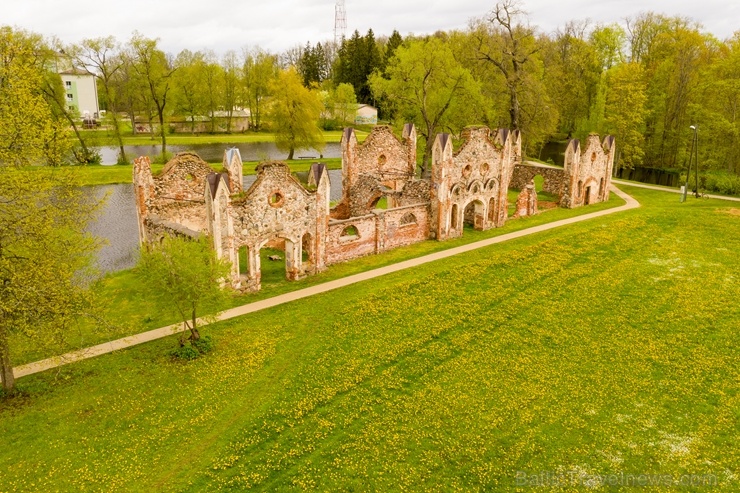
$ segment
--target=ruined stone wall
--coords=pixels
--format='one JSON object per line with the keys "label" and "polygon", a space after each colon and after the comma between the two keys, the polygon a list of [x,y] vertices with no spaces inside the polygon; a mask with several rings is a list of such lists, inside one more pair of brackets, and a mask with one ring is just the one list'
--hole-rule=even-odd
{"label": "ruined stone wall", "polygon": [[428,204],[421,204],[389,209],[378,214],[378,222],[379,238],[382,242],[378,249],[383,251],[420,242],[429,239],[429,232],[430,208]]}
{"label": "ruined stone wall", "polygon": [[429,203],[411,205],[385,210],[376,210],[367,215],[343,220],[330,220],[327,237],[327,265],[347,261],[367,255],[380,253],[395,248],[420,242],[429,238],[429,223],[430,213]]}
{"label": "ruined stone wall", "polygon": [[521,190],[537,175],[541,175],[544,179],[542,191],[560,196],[561,197],[569,179],[563,169],[532,165],[519,164],[514,167],[512,178],[509,187],[510,189]]}
{"label": "ruined stone wall", "polygon": [[[239,273],[241,280],[252,289],[258,289],[260,267],[259,250],[269,242],[276,239],[285,239],[286,276],[290,279],[297,279],[307,274],[321,270],[326,266],[324,249],[328,219],[329,187],[328,174],[324,171],[316,191],[307,191],[296,178],[291,175],[288,165],[281,162],[268,162],[257,166],[258,177],[244,195],[231,201],[229,212],[234,231],[233,238],[233,248],[238,251],[242,246],[247,248],[249,271]],[[309,261],[304,263],[301,256],[305,246],[309,254]]]}
{"label": "ruined stone wall", "polygon": [[147,241],[148,237],[146,219],[152,215],[157,216],[158,221],[179,224],[192,231],[205,232],[208,228],[204,191],[207,176],[213,172],[209,165],[193,153],[179,153],[170,160],[159,174],[153,176],[147,156],[136,159],[134,166],[134,184],[140,228],[140,241]]}
{"label": "ruined stone wall", "polygon": [[418,204],[429,203],[431,199],[431,185],[429,180],[418,179],[414,179],[405,183],[403,188],[400,193],[396,195],[395,200],[396,207]]}
{"label": "ruined stone wall", "polygon": [[601,143],[598,135],[592,134],[582,143],[576,139],[572,140],[566,148],[564,172],[569,177],[560,203],[561,207],[572,208],[608,200],[614,157],[614,138],[608,135]]}
{"label": "ruined stone wall", "polygon": [[173,236],[196,239],[200,237],[202,233],[201,232],[192,230],[180,224],[174,222],[163,220],[155,215],[151,215],[145,220],[147,231],[147,236],[151,242],[159,242],[166,236]]}
{"label": "ruined stone wall", "polygon": [[538,201],[534,181],[531,181],[522,188],[515,205],[515,212],[514,217],[517,218],[532,216],[538,213]]}
{"label": "ruined stone wall", "polygon": [[[377,237],[377,216],[373,214],[343,220],[333,220],[329,222],[326,244],[326,264],[329,265],[376,253]],[[351,232],[357,234],[348,234],[351,227],[355,229]]]}
{"label": "ruined stone wall", "polygon": [[375,126],[362,145],[358,143],[353,129],[349,128],[345,129],[341,143],[342,151],[343,197],[340,205],[333,211],[332,216],[344,218],[364,215],[372,211],[378,199],[388,194],[393,202],[392,193],[403,189],[405,183],[414,178],[416,165],[416,132],[412,124],[407,124],[404,128],[402,140],[395,136],[391,128],[387,126]]}
{"label": "ruined stone wall", "polygon": [[239,149],[237,148],[231,148],[226,150],[225,150],[222,164],[224,169],[228,175],[228,183],[230,191],[233,195],[243,191],[243,165]]}
{"label": "ruined stone wall", "polygon": [[464,222],[470,221],[476,229],[486,229],[503,226],[508,215],[507,193],[517,154],[512,146],[514,139],[511,133],[506,130],[500,130],[493,133],[486,127],[469,128],[463,135],[464,141],[459,150],[454,153],[450,136],[446,134],[438,135],[433,147],[431,192],[432,198],[432,236],[441,240],[461,236]]}

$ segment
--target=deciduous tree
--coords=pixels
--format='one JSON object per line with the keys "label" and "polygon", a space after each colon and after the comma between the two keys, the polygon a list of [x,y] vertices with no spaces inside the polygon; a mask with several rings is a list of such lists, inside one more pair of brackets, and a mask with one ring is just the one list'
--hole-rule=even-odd
{"label": "deciduous tree", "polygon": [[269,93],[272,82],[277,76],[278,71],[277,66],[277,57],[258,48],[251,50],[245,50],[243,54],[242,77],[242,83],[245,90],[245,100],[250,112],[250,126],[255,130],[260,130],[262,126],[262,117],[265,100],[269,97]]}
{"label": "deciduous tree", "polygon": [[429,171],[433,142],[437,133],[446,130],[456,132],[470,122],[469,118],[480,99],[480,88],[469,72],[455,59],[451,50],[443,41],[435,37],[412,41],[398,48],[386,69],[389,78],[385,79],[379,72],[374,73],[369,82],[376,97],[389,99],[394,101],[398,119],[416,122],[419,134],[424,139],[424,152],[421,167],[423,175]]}
{"label": "deciduous tree", "polygon": [[54,170],[44,167],[35,171],[32,176],[9,165],[2,165],[0,169],[0,370],[4,390],[12,390],[13,384],[11,334],[26,336],[37,347],[59,347],[73,327],[91,314],[93,295],[89,288],[94,255],[99,242],[84,230],[96,207],[77,185],[70,170]]}
{"label": "deciduous tree", "polygon": [[202,309],[209,307],[217,307],[229,293],[221,288],[222,281],[227,278],[230,269],[225,260],[217,258],[210,238],[191,239],[179,237],[166,236],[159,244],[152,244],[143,250],[137,270],[139,277],[162,309],[170,311],[180,317],[191,341],[197,341],[200,337],[197,321]]}
{"label": "deciduous tree", "polygon": [[74,60],[90,74],[95,76],[100,82],[99,86],[103,89],[104,97],[107,102],[107,112],[109,116],[114,136],[119,149],[118,163],[126,163],[126,158],[118,114],[119,106],[119,100],[115,88],[114,79],[116,75],[122,68],[124,64],[119,45],[113,36],[102,38],[85,39],[78,45],[70,47],[69,51]]}
{"label": "deciduous tree", "polygon": [[56,74],[50,74],[37,53],[45,48],[39,45],[41,38],[28,32],[16,30],[9,27],[0,27],[0,165],[19,165],[44,163],[51,164],[61,164],[69,146],[66,133],[66,125],[61,124],[45,96],[44,87],[53,75],[60,79]]}
{"label": "deciduous tree", "polygon": [[272,98],[270,110],[271,128],[275,134],[275,142],[278,149],[288,152],[288,160],[293,159],[295,150],[305,148],[311,148],[321,152],[325,144],[324,137],[318,125],[323,106],[319,97],[315,92],[304,87],[295,69],[292,67],[279,73],[271,88]]}
{"label": "deciduous tree", "polygon": [[162,157],[166,156],[166,138],[167,130],[165,126],[165,118],[168,100],[172,86],[172,78],[175,68],[170,57],[158,48],[158,40],[145,38],[136,32],[129,43],[129,53],[133,70],[137,73],[144,86],[140,89],[147,92],[155,108],[158,119],[162,150]]}

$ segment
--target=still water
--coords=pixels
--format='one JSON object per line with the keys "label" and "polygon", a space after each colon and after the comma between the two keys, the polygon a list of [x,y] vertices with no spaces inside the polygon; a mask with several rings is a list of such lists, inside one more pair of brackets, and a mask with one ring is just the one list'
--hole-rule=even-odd
{"label": "still water", "polygon": [[[131,268],[136,264],[139,250],[138,231],[134,193],[132,184],[119,184],[84,187],[86,191],[97,200],[107,198],[98,219],[89,225],[88,230],[96,236],[105,240],[105,244],[98,253],[98,267],[103,272],[113,272]],[[331,191],[330,200],[335,201],[341,199],[342,191],[342,181],[341,170],[330,170]],[[256,175],[248,175],[243,178],[245,191],[249,188],[256,179]]]}

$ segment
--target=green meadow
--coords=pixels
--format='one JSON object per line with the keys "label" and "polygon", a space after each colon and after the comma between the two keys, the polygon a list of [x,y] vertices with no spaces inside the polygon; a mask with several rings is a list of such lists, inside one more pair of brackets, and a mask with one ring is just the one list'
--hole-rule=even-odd
{"label": "green meadow", "polygon": [[[176,342],[172,337],[18,380],[21,395],[0,401],[0,491],[662,491],[739,491],[740,381],[740,281],[740,208],[728,201],[692,199],[680,205],[677,195],[624,186],[643,207],[521,238],[213,325],[203,330],[215,340],[215,350],[192,362],[175,361],[167,354]],[[338,276],[429,252],[441,244],[427,241],[415,250],[400,250],[331,268],[326,276]],[[576,212],[555,210],[510,225],[524,227]],[[289,289],[277,281],[254,299]],[[663,482],[643,488],[636,477]]]}

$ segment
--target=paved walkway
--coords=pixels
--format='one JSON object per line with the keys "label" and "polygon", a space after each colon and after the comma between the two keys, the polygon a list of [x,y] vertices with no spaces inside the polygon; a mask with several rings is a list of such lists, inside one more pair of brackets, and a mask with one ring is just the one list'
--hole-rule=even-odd
{"label": "paved walkway", "polygon": [[[625,205],[541,225],[464,245],[357,274],[321,284],[230,309],[218,315],[217,320],[226,320],[340,288],[360,282],[489,246],[545,231],[639,207],[639,203],[629,195],[612,186],[613,192],[626,201]],[[59,356],[15,367],[14,374],[16,378],[22,377],[64,365],[169,336],[184,331],[182,322],[131,336],[75,351]],[[205,321],[199,320],[198,325],[206,325]]]}
{"label": "paved walkway", "polygon": [[[652,185],[616,179],[612,179],[612,183],[654,190],[680,194],[681,193],[680,189],[669,187],[656,185]],[[705,197],[722,200],[733,201],[740,202],[740,198],[709,194],[705,194]],[[693,195],[690,191],[687,195],[687,199]]]}

